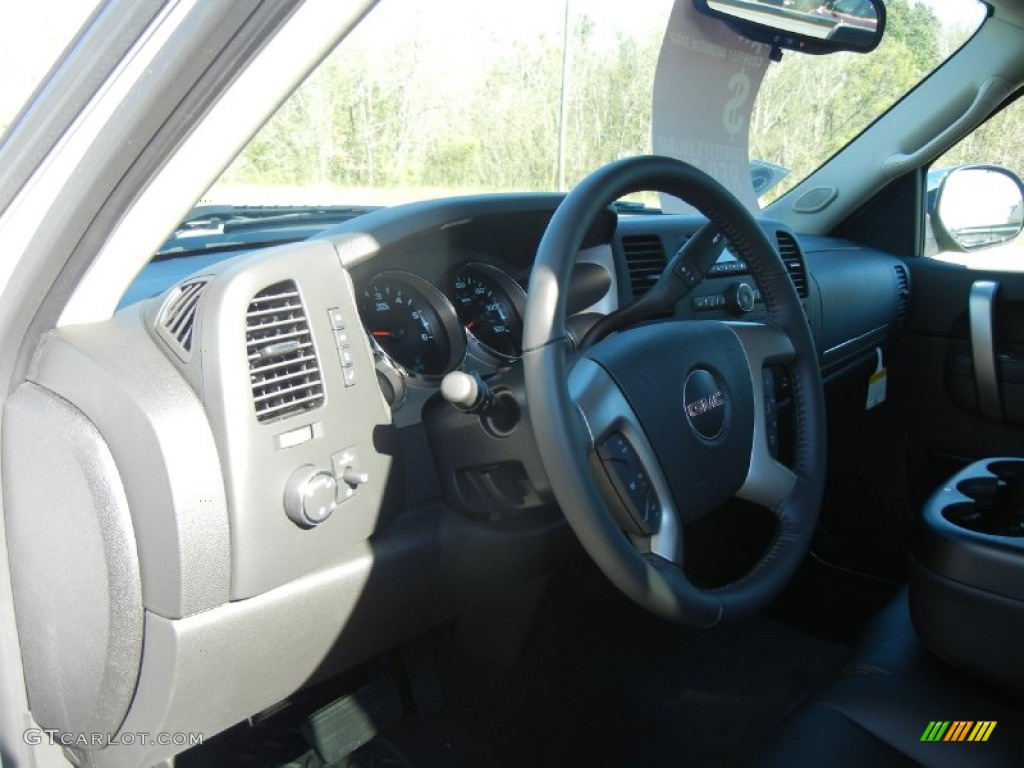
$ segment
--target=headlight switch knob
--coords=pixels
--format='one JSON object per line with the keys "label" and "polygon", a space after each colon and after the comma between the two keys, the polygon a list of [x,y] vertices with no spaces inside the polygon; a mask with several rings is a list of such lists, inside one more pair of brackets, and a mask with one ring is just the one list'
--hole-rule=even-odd
{"label": "headlight switch knob", "polygon": [[726,303],[729,310],[736,315],[742,315],[750,312],[754,309],[755,297],[753,290],[750,285],[744,282],[737,282],[728,288],[726,292]]}
{"label": "headlight switch knob", "polygon": [[338,485],[335,477],[329,470],[308,464],[294,471],[286,483],[284,491],[284,507],[289,518],[299,526],[305,528],[312,528],[327,520],[335,510],[337,506]]}

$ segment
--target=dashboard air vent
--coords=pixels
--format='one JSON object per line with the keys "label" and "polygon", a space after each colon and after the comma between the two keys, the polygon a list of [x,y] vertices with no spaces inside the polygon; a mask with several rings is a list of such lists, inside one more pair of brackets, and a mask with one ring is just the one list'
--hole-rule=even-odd
{"label": "dashboard air vent", "polygon": [[897,319],[901,327],[905,322],[909,313],[910,287],[909,282],[909,276],[906,268],[903,264],[898,264],[894,267],[897,286]]}
{"label": "dashboard air vent", "polygon": [[809,294],[808,279],[802,257],[795,239],[789,233],[778,231],[776,236],[780,254],[800,298],[807,298]]}
{"label": "dashboard air vent", "polygon": [[634,300],[638,299],[649,291],[663,271],[666,264],[666,257],[663,245],[659,236],[655,235],[632,235],[622,237],[623,252],[626,260]]}
{"label": "dashboard air vent", "polygon": [[323,384],[310,329],[296,284],[292,281],[285,281],[269,287],[257,294],[249,305],[246,318],[246,339],[252,389],[257,421],[262,422],[277,420],[319,407],[324,401]]}
{"label": "dashboard air vent", "polygon": [[167,298],[160,312],[157,325],[158,331],[163,338],[180,357],[187,360],[191,353],[193,340],[195,321],[198,305],[202,292],[208,281],[207,277],[187,281],[176,287]]}

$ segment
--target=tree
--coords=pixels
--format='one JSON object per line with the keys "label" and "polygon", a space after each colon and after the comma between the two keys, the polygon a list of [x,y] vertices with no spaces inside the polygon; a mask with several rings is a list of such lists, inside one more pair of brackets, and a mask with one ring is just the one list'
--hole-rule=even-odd
{"label": "tree", "polygon": [[[418,33],[433,20],[431,4],[411,5],[393,17],[371,16],[297,91],[242,153],[225,176],[225,181],[306,186],[328,184],[346,188],[406,188],[414,198],[423,187],[468,191],[502,189],[545,190],[555,188],[562,48],[561,12],[527,22],[536,24],[536,34],[509,34],[501,28],[474,30],[474,45],[442,35],[430,39]],[[752,113],[751,155],[791,168],[789,183],[797,182],[866,127],[941,61],[942,53],[955,44],[929,7],[916,0],[888,0],[888,29],[881,45],[868,56],[848,53],[815,57],[790,52],[771,65]],[[567,181],[573,185],[589,171],[615,158],[649,151],[652,84],[663,32],[659,25],[611,32],[586,14],[575,18],[570,37],[571,78],[568,118]],[[1023,151],[1019,128],[999,137],[1009,118],[975,134],[960,154],[1018,163]]]}
{"label": "tree", "polygon": [[840,149],[891,106],[941,62],[938,20],[928,6],[907,0],[889,0],[887,7],[887,28],[881,44],[870,54],[844,53],[818,57],[787,53],[779,64],[772,64],[763,84],[752,115],[751,155],[777,163],[792,170],[790,176],[771,192],[772,196],[780,195]]}

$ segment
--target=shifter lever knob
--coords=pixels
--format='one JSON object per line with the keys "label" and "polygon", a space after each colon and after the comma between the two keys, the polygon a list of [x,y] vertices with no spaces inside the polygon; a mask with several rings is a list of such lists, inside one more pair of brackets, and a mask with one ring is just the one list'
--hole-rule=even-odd
{"label": "shifter lever knob", "polygon": [[465,412],[476,412],[484,408],[493,397],[489,387],[482,380],[478,374],[469,374],[459,371],[453,371],[445,375],[441,383],[441,393],[443,398],[454,407]]}
{"label": "shifter lever knob", "polygon": [[515,429],[520,419],[520,410],[514,396],[505,389],[500,389],[497,393],[476,373],[471,374],[456,371],[446,374],[441,383],[441,393],[443,398],[455,408],[465,413],[478,415],[484,428],[493,435],[499,437],[509,436]]}

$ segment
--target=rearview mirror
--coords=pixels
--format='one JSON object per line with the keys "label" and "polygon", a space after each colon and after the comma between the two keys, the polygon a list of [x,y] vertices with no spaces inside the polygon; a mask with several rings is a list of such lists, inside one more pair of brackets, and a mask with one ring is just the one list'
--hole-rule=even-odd
{"label": "rearview mirror", "polygon": [[957,167],[951,170],[933,171],[929,173],[930,188],[936,177],[940,179],[937,186],[929,191],[931,222],[939,249],[967,252],[983,249],[1008,242],[1016,238],[1024,228],[1024,182],[1013,172],[998,166],[975,165]]}
{"label": "rearview mirror", "polygon": [[704,14],[723,20],[738,33],[752,40],[770,45],[776,48],[815,54],[822,54],[840,51],[868,52],[874,49],[880,41],[885,27],[886,13],[882,0],[694,0],[695,7]]}

